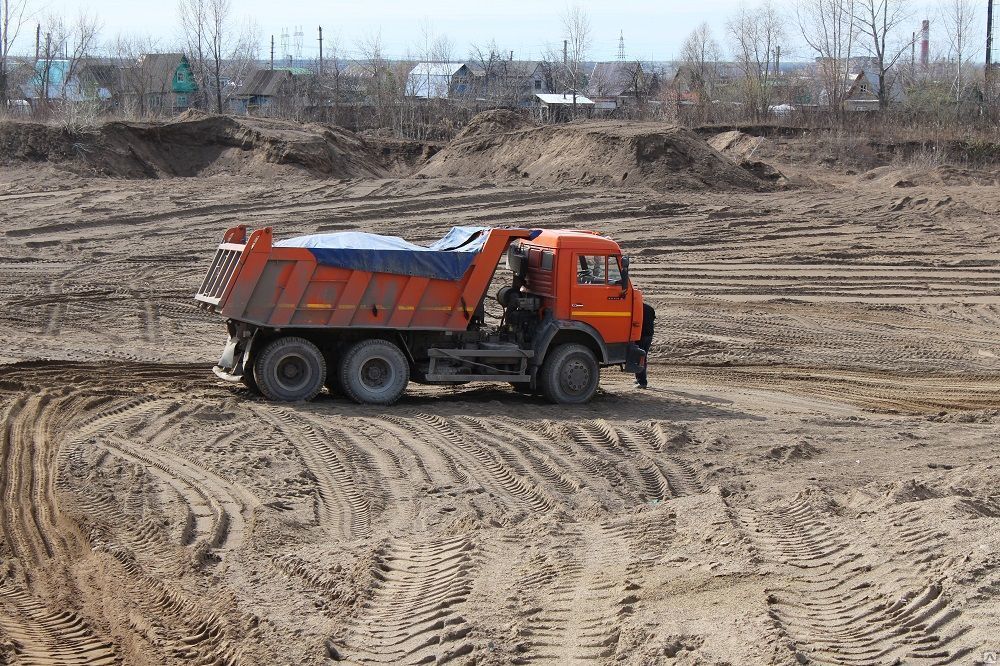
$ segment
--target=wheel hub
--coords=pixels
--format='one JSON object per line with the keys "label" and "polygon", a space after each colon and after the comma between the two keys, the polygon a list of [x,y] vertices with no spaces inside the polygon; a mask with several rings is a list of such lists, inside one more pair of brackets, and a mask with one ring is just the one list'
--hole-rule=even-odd
{"label": "wheel hub", "polygon": [[563,387],[568,391],[574,393],[581,393],[586,389],[590,381],[590,373],[585,364],[579,361],[571,361],[564,366],[562,376]]}
{"label": "wheel hub", "polygon": [[288,390],[295,390],[303,385],[308,381],[310,374],[309,368],[305,359],[297,355],[289,355],[279,361],[275,372],[276,378],[279,384]]}
{"label": "wheel hub", "polygon": [[388,361],[382,358],[372,358],[363,363],[360,372],[361,381],[367,387],[371,389],[380,389],[384,388],[392,382],[393,376],[393,370]]}

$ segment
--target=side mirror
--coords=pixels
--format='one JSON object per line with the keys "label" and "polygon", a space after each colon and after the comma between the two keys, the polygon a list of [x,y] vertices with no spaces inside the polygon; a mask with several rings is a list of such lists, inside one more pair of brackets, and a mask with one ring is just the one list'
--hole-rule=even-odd
{"label": "side mirror", "polygon": [[629,273],[630,257],[626,256],[622,256],[621,261],[621,276],[622,280],[621,284],[623,293],[628,289],[630,283],[629,280]]}

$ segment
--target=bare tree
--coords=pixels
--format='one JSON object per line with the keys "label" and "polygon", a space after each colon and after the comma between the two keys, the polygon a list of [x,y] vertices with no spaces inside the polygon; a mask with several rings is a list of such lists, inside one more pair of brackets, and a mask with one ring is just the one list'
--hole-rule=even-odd
{"label": "bare tree", "polygon": [[682,66],[690,80],[689,85],[691,92],[695,93],[699,109],[703,112],[714,98],[716,85],[719,79],[719,63],[721,59],[721,50],[718,43],[715,39],[708,24],[703,22],[685,38],[681,48],[681,56]]}
{"label": "bare tree", "polygon": [[771,84],[777,73],[776,50],[784,36],[783,21],[770,0],[752,9],[745,6],[740,7],[735,17],[729,21],[728,28],[733,45],[735,59],[743,74],[744,97],[745,103],[755,118],[765,117],[769,111],[771,95]]}
{"label": "bare tree", "polygon": [[576,114],[577,102],[577,93],[583,84],[583,65],[587,57],[591,44],[591,23],[588,15],[578,4],[566,9],[561,18],[562,22],[564,42],[565,63],[573,99],[573,113]]}
{"label": "bare tree", "polygon": [[345,68],[341,59],[341,39],[339,35],[330,34],[324,45],[324,60],[322,73],[317,76],[318,92],[321,97],[329,100],[333,108],[333,116],[332,120],[335,124],[339,124],[339,114],[340,104],[344,101],[343,96],[345,84]]}
{"label": "bare tree", "polygon": [[898,29],[911,15],[910,4],[904,0],[855,0],[855,22],[863,38],[862,43],[871,56],[877,72],[879,107],[885,110],[890,100],[893,81],[892,76],[893,69],[900,58],[913,45],[913,40],[897,36]]}
{"label": "bare tree", "polygon": [[[64,16],[56,14],[50,15],[41,25],[40,30],[45,36],[36,67],[36,81],[37,97],[42,105],[47,106],[52,97],[53,85],[58,85],[58,96],[64,104],[72,92],[77,95],[81,94],[78,78],[82,64],[93,52],[100,29],[100,22],[97,17],[82,10],[74,19],[68,22]],[[59,81],[52,80],[57,60],[61,63],[58,69]]]}
{"label": "bare tree", "polygon": [[141,66],[140,61],[143,55],[159,51],[159,42],[150,36],[118,34],[108,46],[108,58],[114,65],[119,77],[119,112],[126,116],[146,117],[152,111],[147,105],[146,93],[153,88],[152,73]]}
{"label": "bare tree", "polygon": [[800,31],[806,44],[815,53],[820,84],[823,89],[829,109],[835,115],[840,116],[843,111],[843,103],[850,86],[850,61],[857,36],[854,17],[856,0],[797,0],[796,15]]}
{"label": "bare tree", "polygon": [[236,24],[232,12],[231,0],[180,0],[178,7],[185,41],[206,107],[212,102],[218,114],[224,111],[226,98],[236,82],[246,73],[256,56],[259,40],[256,28],[252,23]]}
{"label": "bare tree", "polygon": [[208,107],[209,84],[208,79],[208,39],[207,34],[208,12],[208,0],[178,0],[178,9],[183,37],[185,43],[187,56],[198,81],[199,93],[202,102],[200,106]]}
{"label": "bare tree", "polygon": [[482,71],[481,78],[481,83],[476,93],[493,106],[500,106],[503,95],[501,91],[505,77],[505,66],[508,62],[500,52],[495,40],[491,40],[486,46],[471,45],[468,59]]}
{"label": "bare tree", "polygon": [[377,127],[391,128],[394,132],[401,132],[401,122],[396,121],[397,116],[395,104],[399,87],[403,88],[403,95],[405,95],[406,79],[401,86],[397,78],[397,70],[386,56],[380,33],[374,33],[362,39],[356,46],[360,56],[359,65],[363,72],[361,84],[363,96],[375,109]]}
{"label": "bare tree", "polygon": [[222,68],[229,37],[229,26],[231,18],[231,0],[209,0],[207,16],[207,35],[208,39],[211,74],[211,80],[216,103],[216,112],[223,113]]}
{"label": "bare tree", "polygon": [[972,59],[978,55],[979,49],[973,45],[971,39],[973,28],[978,20],[976,5],[970,0],[943,0],[940,9],[943,24],[947,32],[948,44],[948,61],[954,64],[955,73],[952,86],[956,101],[960,101],[964,94],[967,82],[967,70],[971,68]]}
{"label": "bare tree", "polygon": [[18,37],[20,31],[27,19],[27,0],[0,0],[0,42],[0,106],[6,108],[9,98],[10,51]]}

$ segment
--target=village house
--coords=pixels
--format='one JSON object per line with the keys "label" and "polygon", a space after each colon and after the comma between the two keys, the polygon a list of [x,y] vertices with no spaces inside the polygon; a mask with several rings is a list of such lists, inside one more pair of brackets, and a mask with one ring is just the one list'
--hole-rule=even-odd
{"label": "village house", "polygon": [[29,81],[22,86],[22,95],[32,109],[36,109],[44,103],[76,104],[87,103],[110,107],[112,98],[120,88],[119,70],[113,65],[94,61],[73,62],[69,60],[58,59],[46,61],[41,59],[35,62],[33,74]]}
{"label": "village house", "polygon": [[541,122],[563,122],[578,117],[591,117],[595,106],[595,102],[582,94],[569,92],[560,94],[552,93],[541,93],[535,94],[535,101],[534,105],[536,116]]}
{"label": "village house", "polygon": [[472,93],[473,74],[465,63],[450,63],[420,62],[415,65],[408,75],[406,90],[408,96],[426,99],[449,99],[465,97]]}
{"label": "village house", "polygon": [[[853,76],[853,80],[843,102],[844,110],[850,112],[876,112],[880,111],[879,94],[879,83],[877,73],[873,73],[870,69],[863,69]],[[905,99],[905,93],[899,77],[893,72],[887,74],[886,82],[888,86],[888,104],[894,104],[902,103]]]}
{"label": "village house", "polygon": [[124,81],[124,94],[127,100],[144,112],[177,113],[199,105],[199,88],[190,63],[185,55],[180,53],[143,54],[134,67],[127,68],[122,74]]}
{"label": "village house", "polygon": [[276,69],[259,70],[253,73],[238,89],[230,104],[233,112],[243,114],[255,114],[266,115],[304,108],[308,103],[308,94],[313,72],[307,68],[297,67],[281,67]]}

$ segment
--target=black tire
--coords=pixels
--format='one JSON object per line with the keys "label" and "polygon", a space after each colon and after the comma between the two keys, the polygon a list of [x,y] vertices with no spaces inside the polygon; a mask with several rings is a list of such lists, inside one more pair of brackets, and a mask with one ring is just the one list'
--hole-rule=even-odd
{"label": "black tire", "polygon": [[244,366],[243,374],[241,375],[240,380],[243,384],[252,394],[257,395],[261,393],[259,386],[258,386],[254,376],[254,370],[251,362]]}
{"label": "black tire", "polygon": [[404,392],[409,381],[410,368],[406,357],[396,344],[380,339],[370,339],[355,343],[343,355],[339,369],[340,384],[345,394],[357,403],[377,405],[390,405],[396,402]]}
{"label": "black tire", "polygon": [[563,344],[549,351],[539,373],[539,384],[542,394],[550,401],[557,404],[582,404],[588,402],[596,392],[600,378],[600,369],[594,354],[589,348],[579,344]]}
{"label": "black tire", "polygon": [[256,354],[253,372],[253,376],[262,394],[270,400],[290,402],[311,400],[322,390],[326,377],[326,363],[322,354],[315,344],[303,338],[290,336],[276,339],[265,346],[263,350]]}

